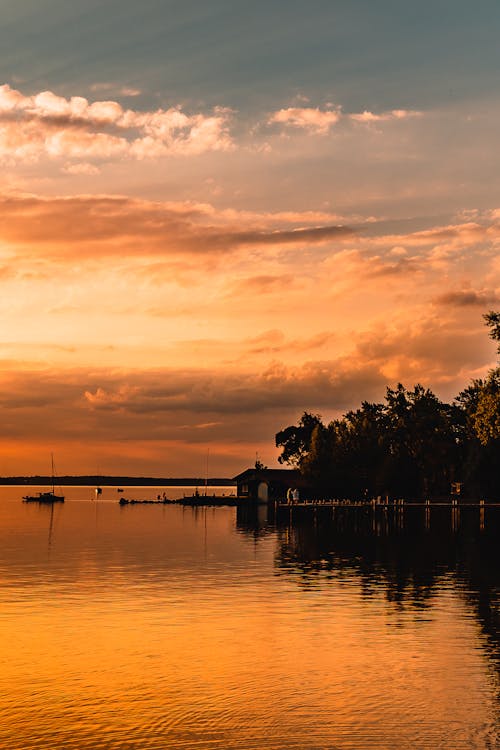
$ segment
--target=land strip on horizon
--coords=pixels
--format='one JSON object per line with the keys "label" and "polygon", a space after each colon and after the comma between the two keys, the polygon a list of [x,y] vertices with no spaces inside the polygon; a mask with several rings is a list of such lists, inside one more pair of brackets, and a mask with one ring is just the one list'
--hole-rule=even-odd
{"label": "land strip on horizon", "polygon": [[[79,476],[68,475],[55,478],[55,484],[63,486],[92,486],[97,485],[110,486],[203,486],[206,482],[208,486],[232,486],[235,482],[230,478],[212,478],[207,479],[199,477],[163,478],[155,477],[105,476],[97,475]],[[50,476],[34,475],[28,476],[0,477],[0,485],[51,485],[54,479]]]}

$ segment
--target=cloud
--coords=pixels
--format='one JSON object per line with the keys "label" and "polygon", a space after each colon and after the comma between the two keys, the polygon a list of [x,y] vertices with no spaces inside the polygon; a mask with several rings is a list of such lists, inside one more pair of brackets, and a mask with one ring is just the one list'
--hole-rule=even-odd
{"label": "cloud", "polygon": [[5,84],[0,89],[0,159],[8,163],[19,161],[35,161],[43,157],[83,160],[94,159],[105,160],[121,158],[147,159],[173,155],[195,155],[210,151],[228,150],[234,147],[229,133],[230,110],[217,108],[210,114],[185,114],[180,107],[150,111],[125,109],[115,100],[89,102],[85,97],[74,96],[67,99],[47,90],[29,97]]}
{"label": "cloud", "polygon": [[236,290],[233,290],[232,295],[240,294],[242,289],[248,293],[262,294],[266,294],[289,289],[296,283],[296,278],[291,274],[262,274],[243,279],[239,282]]}
{"label": "cloud", "polygon": [[[445,390],[450,397],[466,384],[470,376],[490,366],[491,344],[486,334],[478,341],[480,322],[466,325],[437,317],[429,316],[403,325],[396,319],[393,325],[374,325],[363,333],[353,335],[351,350],[332,358],[306,361],[296,365],[273,361],[254,371],[243,366],[219,368],[180,367],[138,370],[112,369],[72,369],[53,373],[42,367],[35,370],[4,369],[0,377],[0,406],[3,416],[0,437],[21,436],[27,431],[34,437],[49,433],[81,439],[90,434],[109,439],[148,440],[179,438],[180,427],[187,424],[224,424],[228,435],[236,424],[245,423],[257,435],[260,423],[279,429],[285,419],[306,409],[338,414],[359,405],[362,400],[380,400],[387,386],[400,381],[410,384],[418,382]],[[285,338],[279,330],[265,332],[246,345],[266,348],[291,346],[294,342]],[[326,332],[296,342],[305,352],[332,339],[332,333]]]}
{"label": "cloud", "polygon": [[246,345],[246,355],[260,355],[275,356],[279,354],[290,353],[294,356],[315,350],[322,349],[327,345],[336,341],[336,334],[329,331],[324,331],[305,338],[287,338],[283,331],[275,329],[263,333],[243,343]]}
{"label": "cloud", "polygon": [[447,274],[454,274],[458,264],[462,264],[462,273],[467,273],[472,280],[480,272],[493,274],[489,284],[498,283],[498,274],[495,269],[500,233],[500,223],[493,221],[485,221],[481,224],[472,222],[434,227],[416,232],[386,233],[375,223],[355,226],[353,234],[344,238],[337,252],[326,255],[322,262],[325,273],[335,278],[338,284],[345,284],[351,280],[374,280],[384,277],[389,283],[392,278],[396,284],[416,287],[419,281],[430,291],[436,282],[450,284]]}
{"label": "cloud", "polygon": [[162,413],[186,412],[224,415],[239,414],[253,414],[257,419],[259,413],[284,409],[319,408],[323,407],[340,408],[347,406],[363,388],[373,395],[373,386],[379,388],[383,383],[381,374],[357,362],[353,364],[346,360],[338,360],[334,362],[310,362],[297,367],[290,367],[278,362],[269,364],[261,373],[204,371],[151,373],[147,375],[123,375],[123,383],[85,390],[84,395],[88,408],[97,411],[158,415]]}
{"label": "cloud", "polygon": [[462,289],[443,293],[437,296],[433,300],[434,304],[441,305],[459,307],[472,307],[476,306],[485,308],[489,305],[498,305],[500,302],[500,295],[493,291],[477,291],[473,289]]}
{"label": "cloud", "polygon": [[[143,441],[176,440],[180,443],[213,440],[215,450],[218,440],[245,442],[250,438],[267,439],[271,448],[274,434],[289,419],[304,408],[346,408],[362,394],[372,395],[384,387],[380,374],[369,368],[353,367],[339,363],[318,362],[290,368],[278,363],[271,364],[258,373],[235,371],[226,372],[184,368],[143,371],[75,370],[60,372],[12,370],[1,374],[0,407],[3,415],[0,440],[25,438],[28,434],[31,440],[114,441]],[[192,428],[200,425],[205,427],[195,432]]]}
{"label": "cloud", "polygon": [[68,174],[75,175],[94,175],[99,174],[100,171],[98,167],[94,165],[87,162],[79,162],[81,163],[69,164],[63,167],[62,171]]}
{"label": "cloud", "polygon": [[320,245],[352,235],[352,230],[342,225],[277,229],[243,228],[233,225],[207,223],[207,208],[185,203],[162,203],[115,196],[79,196],[64,198],[41,198],[36,196],[0,194],[0,210],[3,218],[0,227],[0,240],[34,250],[39,247],[44,253],[62,258],[74,256],[67,249],[72,245],[85,245],[88,254],[96,253],[100,256],[116,254],[148,255],[176,253],[195,253],[201,255],[227,253],[246,247]]}
{"label": "cloud", "polygon": [[269,117],[268,124],[282,124],[296,128],[300,128],[319,135],[326,135],[330,130],[340,119],[341,115],[339,111],[335,110],[320,110],[319,108],[303,107],[291,107],[276,111]]}
{"label": "cloud", "polygon": [[[500,239],[500,223],[484,219],[483,223],[471,222],[441,226],[435,226],[425,230],[413,232],[391,233],[380,232],[377,223],[354,227],[355,231],[351,238],[346,239],[346,243],[355,244],[358,252],[363,257],[369,256],[373,275],[387,275],[409,271],[426,271],[443,269],[461,259],[470,266],[479,265],[483,259],[491,259],[498,254],[498,243]],[[475,255],[471,255],[471,250],[475,250]]]}
{"label": "cloud", "polygon": [[[147,160],[176,156],[194,156],[210,152],[230,151],[237,147],[230,132],[236,113],[224,107],[216,107],[208,112],[187,113],[180,105],[152,110],[143,110],[124,106],[114,98],[92,101],[82,96],[63,97],[49,90],[27,95],[5,83],[0,88],[0,162],[8,166],[24,163],[30,164],[46,159],[56,162],[61,160],[80,163],[120,161],[124,159]],[[281,108],[267,116],[266,124],[283,126],[322,136],[326,135],[340,122],[370,123],[394,120],[403,120],[423,114],[414,110],[396,109],[378,114],[369,111],[344,115],[340,107],[323,109],[309,106]],[[128,98],[137,96],[142,92],[132,87],[117,87],[111,83],[100,83],[90,87],[95,91]],[[252,138],[251,149],[265,149],[272,147]],[[245,123],[240,130],[255,134],[255,123]],[[71,171],[66,163],[65,172]]]}
{"label": "cloud", "polygon": [[[482,376],[491,365],[494,348],[483,327],[481,316],[451,316],[445,311],[424,312],[412,306],[393,308],[391,299],[390,316],[370,320],[371,309],[365,310],[364,327],[348,319],[353,330],[332,332],[313,328],[310,335],[294,335],[294,328],[264,330],[253,337],[188,340],[174,344],[164,360],[179,363],[175,366],[137,369],[112,366],[105,367],[99,356],[100,367],[65,367],[57,371],[5,361],[0,374],[0,407],[2,414],[0,441],[30,440],[39,444],[60,444],[63,451],[74,456],[68,472],[96,453],[96,444],[101,445],[103,458],[122,444],[141,445],[138,461],[140,466],[147,443],[161,466],[161,445],[177,456],[192,455],[197,443],[209,443],[220,456],[230,456],[244,465],[257,448],[271,451],[275,432],[298,419],[304,409],[320,412],[328,420],[358,406],[362,400],[382,400],[386,385],[422,383],[436,390],[440,397],[451,399],[473,377]],[[192,353],[188,365],[186,356],[177,356],[181,350]],[[223,362],[229,351],[234,355],[233,363]],[[148,358],[136,356],[135,361],[146,362]],[[115,363],[124,357],[119,350]],[[363,287],[357,293],[366,296]]]}
{"label": "cloud", "polygon": [[[75,305],[76,289],[95,289],[96,274],[88,265],[93,280],[82,277],[82,263],[98,263],[114,289],[118,273],[124,290],[130,283],[134,288],[135,309],[154,318],[189,315],[191,289],[200,283],[200,271],[210,271],[210,290],[197,305],[199,314],[227,316],[227,304],[232,304],[232,320],[248,318],[244,308],[259,298],[259,306],[253,313],[265,328],[264,315],[287,315],[298,322],[316,316],[315,325],[325,328],[320,318],[321,298],[328,305],[350,301],[356,311],[369,303],[375,311],[384,308],[383,298],[376,299],[377,284],[384,282],[386,295],[395,295],[392,304],[403,298],[443,304],[495,304],[495,297],[446,297],[443,289],[460,290],[469,282],[472,289],[500,289],[497,262],[500,225],[493,220],[432,227],[419,232],[385,233],[386,225],[369,222],[354,229],[340,224],[315,224],[319,220],[329,221],[336,216],[319,212],[259,212],[220,210],[207,204],[184,202],[158,202],[121,196],[89,195],[44,198],[18,193],[0,195],[0,244],[6,269],[0,280],[6,283],[12,277],[7,267],[17,268],[16,277],[57,273],[66,287],[65,273],[77,256],[80,269],[79,281],[69,280],[73,295],[64,304]],[[176,297],[162,301],[159,290],[167,283]],[[104,279],[101,292],[117,306],[118,298],[106,293]],[[23,291],[16,290],[14,308]],[[105,258],[114,260],[105,272]],[[361,293],[363,304],[354,300]]]}
{"label": "cloud", "polygon": [[109,82],[98,82],[90,85],[90,90],[94,92],[111,92],[124,97],[135,97],[141,95],[141,90],[135,87],[129,86],[121,86],[120,84]]}
{"label": "cloud", "polygon": [[366,110],[361,113],[351,113],[346,116],[353,121],[367,124],[395,120],[400,120],[417,117],[421,117],[423,115],[422,111],[399,109],[392,110],[376,114],[370,111]]}
{"label": "cloud", "polygon": [[488,367],[491,348],[486,334],[478,341],[478,327],[481,323],[480,319],[464,323],[458,320],[450,320],[439,316],[425,315],[413,321],[404,321],[401,311],[393,325],[382,324],[357,336],[353,356],[355,360],[369,362],[384,373],[387,381],[402,380],[406,382],[418,380],[427,385],[437,386],[449,383],[463,382],[467,380],[467,371]]}
{"label": "cloud", "polygon": [[327,135],[333,127],[342,121],[347,122],[351,120],[358,123],[369,124],[393,121],[399,121],[422,116],[422,112],[414,110],[395,109],[377,114],[367,110],[360,113],[344,113],[340,107],[333,109],[324,109],[309,107],[287,107],[274,112],[268,118],[268,125],[280,124],[290,127],[304,130],[316,135]]}

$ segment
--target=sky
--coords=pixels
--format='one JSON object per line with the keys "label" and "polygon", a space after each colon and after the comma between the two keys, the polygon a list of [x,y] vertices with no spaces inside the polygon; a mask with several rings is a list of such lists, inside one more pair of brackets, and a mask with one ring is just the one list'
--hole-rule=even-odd
{"label": "sky", "polygon": [[60,474],[128,474],[138,476],[204,476],[208,454],[212,476],[233,476],[258,460],[276,467],[275,433],[310,410],[328,421],[367,400],[382,400],[387,386],[423,384],[448,401],[496,364],[496,354],[481,315],[500,306],[500,152],[498,145],[500,94],[498,87],[500,6],[496,0],[422,0],[418,3],[389,0],[254,0],[141,0],[0,0],[0,379],[0,475],[48,473],[52,451]]}

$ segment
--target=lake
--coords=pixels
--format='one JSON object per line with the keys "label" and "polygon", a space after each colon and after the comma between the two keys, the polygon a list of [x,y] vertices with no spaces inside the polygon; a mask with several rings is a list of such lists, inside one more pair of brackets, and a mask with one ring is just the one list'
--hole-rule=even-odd
{"label": "lake", "polygon": [[[390,750],[496,748],[500,745],[500,510],[407,509],[398,513],[340,509],[280,515],[274,519],[267,509],[207,508],[140,505],[119,507],[116,488],[104,488],[100,500],[93,502],[93,488],[63,488],[67,503],[51,506],[21,503],[27,488],[1,487],[0,492],[0,743],[1,750],[166,750],[285,750]],[[124,496],[148,500],[163,488],[125,488]]]}

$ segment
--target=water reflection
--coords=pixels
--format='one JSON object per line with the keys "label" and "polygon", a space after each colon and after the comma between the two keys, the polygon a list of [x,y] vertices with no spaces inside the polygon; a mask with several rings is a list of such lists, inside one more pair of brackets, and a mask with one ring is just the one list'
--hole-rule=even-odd
{"label": "water reflection", "polygon": [[276,567],[281,573],[294,575],[300,586],[306,588],[317,584],[318,575],[324,581],[341,579],[353,574],[360,578],[364,597],[378,596],[382,590],[387,601],[397,609],[430,610],[439,591],[450,586],[459,591],[473,611],[485,637],[488,655],[500,672],[500,547],[498,543],[500,532],[500,508],[396,508],[390,511],[375,511],[370,508],[328,508],[306,509],[301,512],[286,510],[270,521],[267,511],[239,509],[237,520],[238,531],[259,539],[277,529]]}
{"label": "water reflection", "polygon": [[54,508],[0,503],[0,747],[10,750],[85,750],[135,748],[188,750],[211,747],[221,750],[365,750],[493,748],[498,744],[498,586],[497,517],[486,508],[482,530],[480,516],[461,510],[454,522],[450,513],[378,513],[324,509],[312,514],[273,515],[273,508],[185,508],[177,506],[138,506],[121,508],[115,503],[69,502]]}

